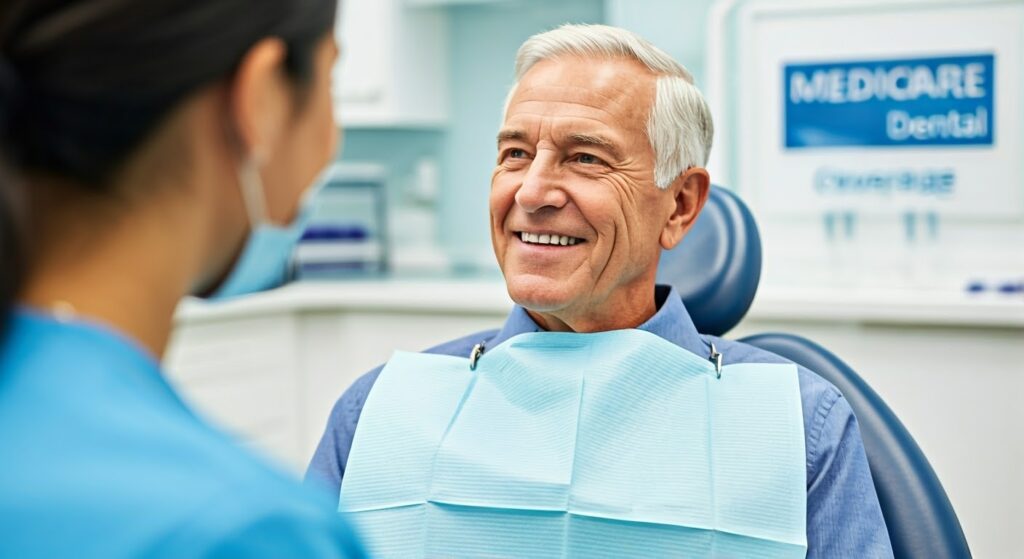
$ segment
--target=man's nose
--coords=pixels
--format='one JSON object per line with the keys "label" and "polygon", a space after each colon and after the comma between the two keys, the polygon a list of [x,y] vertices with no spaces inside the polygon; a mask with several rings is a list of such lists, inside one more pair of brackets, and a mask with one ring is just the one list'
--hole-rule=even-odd
{"label": "man's nose", "polygon": [[539,154],[531,164],[515,197],[516,204],[528,213],[534,213],[546,208],[562,208],[568,201],[568,196],[562,187],[560,174],[557,169],[556,158],[550,155],[543,155]]}

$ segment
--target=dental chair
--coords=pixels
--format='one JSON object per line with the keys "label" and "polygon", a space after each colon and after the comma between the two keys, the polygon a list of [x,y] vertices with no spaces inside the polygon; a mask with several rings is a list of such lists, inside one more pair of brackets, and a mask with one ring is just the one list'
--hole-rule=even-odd
{"label": "dental chair", "polygon": [[[958,519],[938,478],[918,445],[890,408],[852,368],[828,350],[810,340],[793,334],[765,333],[744,338],[740,340],[788,359],[813,371],[836,386],[849,402],[857,418],[874,483],[896,558],[970,558],[971,554]],[[698,331],[720,337],[738,324],[751,305],[760,279],[761,263],[761,244],[756,224],[750,211],[736,195],[720,187],[713,186],[706,204],[693,228],[675,249],[663,252],[658,271],[658,282],[677,287]]]}

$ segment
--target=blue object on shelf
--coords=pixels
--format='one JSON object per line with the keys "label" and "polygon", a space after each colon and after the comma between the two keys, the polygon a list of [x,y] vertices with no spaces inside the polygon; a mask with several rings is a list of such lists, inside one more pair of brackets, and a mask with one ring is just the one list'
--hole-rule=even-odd
{"label": "blue object on shelf", "polygon": [[1007,294],[1011,294],[1024,293],[1024,282],[1007,282],[999,285],[998,290],[1000,293]]}
{"label": "blue object on shelf", "polygon": [[301,239],[301,242],[317,241],[358,240],[365,240],[369,238],[369,232],[365,227],[358,225],[344,226],[346,225],[314,225],[307,228]]}
{"label": "blue object on shelf", "polygon": [[970,293],[981,293],[987,290],[986,286],[983,282],[977,281],[973,281],[968,283],[966,287],[966,291]]}

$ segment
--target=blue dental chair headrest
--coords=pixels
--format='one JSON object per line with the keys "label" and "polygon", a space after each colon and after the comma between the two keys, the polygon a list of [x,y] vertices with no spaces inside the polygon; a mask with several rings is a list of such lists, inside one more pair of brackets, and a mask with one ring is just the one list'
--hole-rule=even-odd
{"label": "blue dental chair headrest", "polygon": [[756,224],[749,210],[735,194],[721,187],[712,186],[706,203],[691,230],[674,249],[662,253],[657,276],[658,283],[672,285],[678,290],[699,332],[720,337],[738,324],[750,307],[759,283],[761,267],[761,243]]}

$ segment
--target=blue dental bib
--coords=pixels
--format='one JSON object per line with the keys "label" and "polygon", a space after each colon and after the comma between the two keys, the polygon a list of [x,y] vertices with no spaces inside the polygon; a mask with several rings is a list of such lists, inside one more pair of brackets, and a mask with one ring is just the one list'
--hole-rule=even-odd
{"label": "blue dental bib", "polygon": [[723,367],[719,378],[714,364],[653,334],[637,329],[590,334],[536,332],[517,336],[485,352],[474,371],[463,357],[397,352],[382,371],[363,409],[342,485],[339,507],[356,523],[374,557],[804,557],[806,553],[806,463],[801,403],[796,366],[784,364],[736,364]]}

